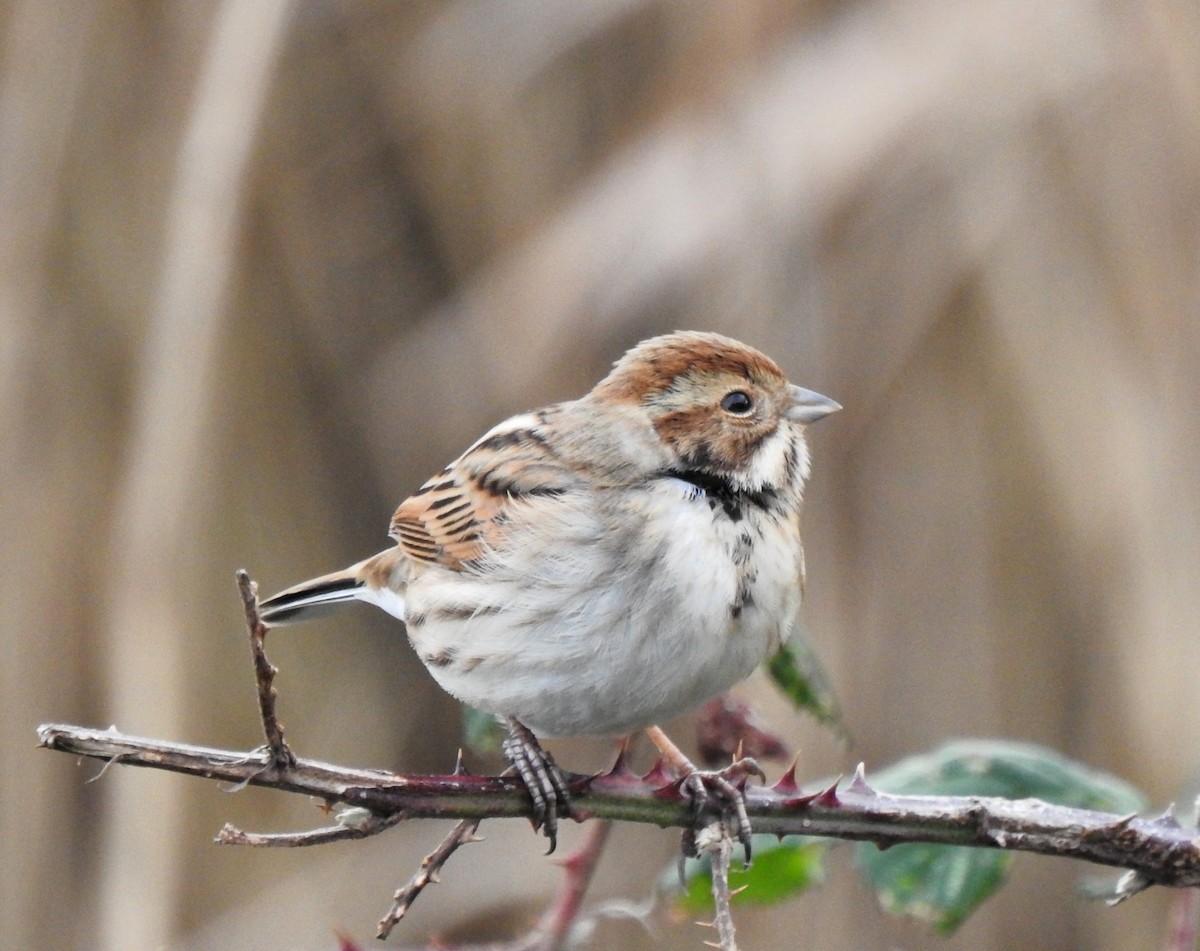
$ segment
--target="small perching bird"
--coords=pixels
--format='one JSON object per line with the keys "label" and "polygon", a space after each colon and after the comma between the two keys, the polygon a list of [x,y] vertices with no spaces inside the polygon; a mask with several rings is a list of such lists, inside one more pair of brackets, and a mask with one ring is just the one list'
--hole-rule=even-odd
{"label": "small perching bird", "polygon": [[411,644],[436,681],[452,695],[509,723],[505,751],[524,780],[553,849],[557,815],[570,807],[557,768],[533,736],[619,735],[645,728],[675,768],[705,780],[654,725],[721,693],[743,679],[788,639],[800,602],[804,565],[800,533],[801,495],[810,467],[804,427],[840,408],[833,400],[789,383],[774,361],[740,342],[711,333],[681,332],[646,340],[625,354],[587,396],[510,418],[488,432],[399,506],[390,525],[396,545],[347,569],[287,589],[261,604],[262,619],[272,625],[318,616],[355,599],[377,605],[405,623]]}

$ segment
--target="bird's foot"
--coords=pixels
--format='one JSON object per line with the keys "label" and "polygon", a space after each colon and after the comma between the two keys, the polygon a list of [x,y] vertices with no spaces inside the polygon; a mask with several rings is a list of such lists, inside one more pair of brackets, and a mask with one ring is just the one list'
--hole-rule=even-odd
{"label": "bird's foot", "polygon": [[723,769],[712,771],[693,769],[682,778],[681,791],[690,798],[696,825],[684,835],[683,850],[686,855],[695,855],[695,831],[701,824],[702,815],[715,813],[722,820],[744,848],[744,864],[749,867],[751,860],[751,824],[747,813],[743,790],[747,777],[754,776],[765,782],[765,774],[757,762],[749,757],[739,759]]}
{"label": "bird's foot", "polygon": [[542,748],[534,734],[514,717],[508,719],[509,733],[502,745],[503,752],[524,784],[532,800],[534,828],[542,830],[550,843],[547,854],[555,852],[559,816],[570,816],[570,802],[565,778],[550,754]]}
{"label": "bird's foot", "polygon": [[697,853],[695,839],[697,829],[705,825],[704,817],[714,815],[725,823],[743,846],[747,867],[751,860],[751,827],[742,790],[748,777],[754,775],[765,783],[765,774],[754,758],[742,757],[720,771],[698,770],[659,726],[650,726],[644,731],[662,755],[663,761],[679,778],[681,792],[690,799],[693,815],[693,826],[684,832],[682,848],[681,865],[683,857],[694,857]]}

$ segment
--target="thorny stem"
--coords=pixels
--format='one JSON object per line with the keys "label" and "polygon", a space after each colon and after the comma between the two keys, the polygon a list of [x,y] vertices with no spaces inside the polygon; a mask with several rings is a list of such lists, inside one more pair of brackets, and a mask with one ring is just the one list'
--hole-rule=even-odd
{"label": "thorny stem", "polygon": [[[781,781],[772,787],[747,785],[745,792],[747,810],[756,832],[872,841],[881,846],[916,842],[998,848],[1062,856],[1128,869],[1136,873],[1130,888],[1151,885],[1200,886],[1200,839],[1169,817],[1144,819],[1054,805],[1034,800],[1010,800],[994,797],[894,796],[869,788],[860,774],[844,788],[806,794]],[[197,775],[221,781],[269,787],[361,807],[382,816],[458,818],[529,817],[531,806],[523,785],[515,778],[466,775],[402,776],[380,771],[351,769],[300,758],[292,770],[263,770],[270,762],[267,752],[242,753],[127,736],[116,731],[47,724],[37,730],[41,746],[71,754]],[[592,777],[567,774],[575,819],[602,818],[687,828],[693,820],[687,799],[660,782],[648,782],[624,769]]]}
{"label": "thorny stem", "polygon": [[579,918],[584,897],[602,853],[612,827],[611,821],[594,822],[588,829],[586,837],[576,852],[563,861],[565,872],[564,880],[555,900],[545,912],[534,930],[544,937],[544,942],[538,945],[539,951],[559,951],[567,945],[571,930]]}
{"label": "thorny stem", "polygon": [[404,916],[420,894],[427,886],[438,882],[441,869],[453,853],[462,845],[482,840],[475,835],[481,820],[477,819],[465,819],[456,824],[435,849],[422,860],[420,867],[405,886],[394,893],[392,906],[378,925],[377,937],[381,939],[387,938],[393,928]]}
{"label": "thorny stem", "polygon": [[719,821],[708,826],[696,836],[697,851],[701,854],[709,853],[711,862],[711,892],[714,900],[715,916],[711,926],[716,928],[719,941],[705,943],[722,951],[738,951],[731,909],[731,894],[729,886],[729,875],[733,845],[730,830],[724,821]]}

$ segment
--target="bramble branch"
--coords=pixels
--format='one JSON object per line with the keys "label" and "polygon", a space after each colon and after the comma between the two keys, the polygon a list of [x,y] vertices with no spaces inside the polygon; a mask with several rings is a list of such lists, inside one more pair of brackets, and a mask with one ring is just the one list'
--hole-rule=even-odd
{"label": "bramble branch", "polygon": [[[869,787],[860,770],[849,784],[815,793],[799,790],[790,772],[774,786],[746,786],[746,807],[755,832],[871,841],[882,847],[911,842],[998,848],[1074,858],[1132,871],[1126,887],[1129,894],[1149,885],[1200,886],[1200,838],[1169,815],[1153,820],[1064,807],[1037,801],[979,797],[893,796]],[[129,736],[113,731],[49,723],[38,728],[39,742],[46,748],[131,766],[164,769],[231,783],[262,786],[321,798],[332,804],[360,807],[379,817],[474,819],[530,816],[529,798],[517,778],[469,775],[403,776],[381,771],[350,769],[300,757],[292,768],[277,765],[267,750],[243,753]],[[612,819],[688,829],[695,819],[677,783],[650,782],[621,766],[598,776],[567,775],[575,819]]]}

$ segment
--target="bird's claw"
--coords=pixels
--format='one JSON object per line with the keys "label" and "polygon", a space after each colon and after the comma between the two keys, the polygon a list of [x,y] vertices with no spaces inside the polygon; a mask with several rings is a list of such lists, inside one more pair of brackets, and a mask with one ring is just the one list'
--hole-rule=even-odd
{"label": "bird's claw", "polygon": [[[690,800],[697,825],[705,811],[716,811],[734,833],[744,850],[744,865],[748,867],[752,858],[751,835],[752,831],[742,789],[748,776],[756,776],[765,782],[765,774],[757,762],[751,758],[743,758],[718,771],[695,770],[684,777],[681,787]],[[695,827],[684,832],[683,854],[696,855]]]}
{"label": "bird's claw", "polygon": [[570,801],[564,776],[549,753],[543,749],[532,732],[514,718],[510,718],[508,735],[502,745],[503,752],[524,784],[532,801],[534,828],[542,830],[550,843],[547,854],[554,853],[557,842],[558,817],[570,815]]}

